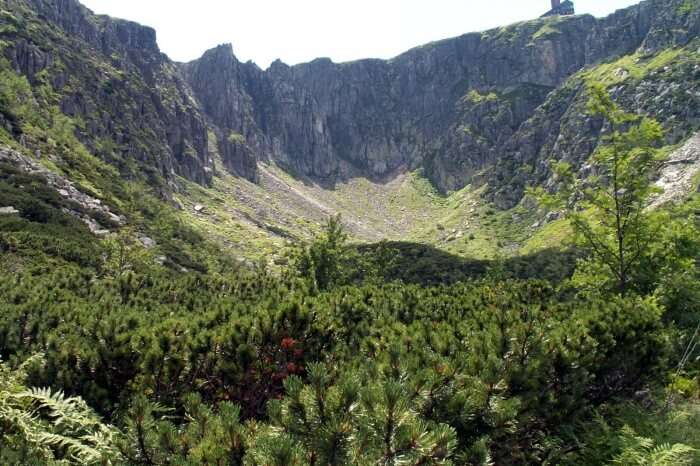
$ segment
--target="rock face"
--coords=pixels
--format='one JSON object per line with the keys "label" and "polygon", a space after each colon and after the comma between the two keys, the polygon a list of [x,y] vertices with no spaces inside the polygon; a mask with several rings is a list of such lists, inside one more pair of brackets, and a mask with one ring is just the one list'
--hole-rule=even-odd
{"label": "rock face", "polygon": [[177,174],[204,184],[211,179],[213,164],[208,154],[207,127],[189,88],[177,68],[157,47],[155,30],[131,22],[95,15],[75,0],[4,0],[1,21],[3,27],[4,55],[18,72],[26,76],[33,85],[37,86],[49,83],[60,98],[60,108],[65,114],[80,119],[85,125],[79,136],[91,151],[120,168],[125,177],[144,173],[148,180],[156,182],[158,178],[167,179]]}
{"label": "rock face", "polygon": [[263,149],[256,140],[256,125],[253,113],[254,103],[248,91],[249,86],[254,86],[256,82],[255,76],[251,74],[257,71],[254,66],[242,64],[235,58],[231,46],[222,46],[207,52],[195,65],[183,67],[184,73],[197,97],[203,111],[209,118],[216,130],[218,150],[222,156],[226,168],[230,171],[254,181],[256,177],[256,153],[262,153]]}
{"label": "rock face", "polygon": [[[686,48],[666,48],[670,45],[655,38],[651,39],[663,52],[644,44],[635,55],[624,57],[605,66],[592,69],[588,74],[574,76],[547,96],[545,101],[500,148],[500,154],[487,174],[489,198],[502,208],[511,207],[521,200],[526,185],[546,185],[550,183],[550,160],[563,160],[575,167],[586,169],[588,159],[599,143],[601,132],[606,130],[601,120],[587,115],[587,100],[586,83],[592,80],[604,82],[616,102],[632,113],[651,116],[663,124],[666,132],[666,144],[673,145],[683,142],[700,128],[700,43],[696,35]],[[689,26],[696,27],[698,21],[697,16]],[[652,31],[648,38],[657,33]]]}
{"label": "rock face", "polygon": [[[154,30],[128,22],[94,15],[74,0],[1,0],[11,14],[0,19],[13,27],[1,36],[9,44],[4,53],[17,70],[39,84],[46,69],[53,88],[60,94],[62,111],[85,122],[81,137],[96,154],[119,167],[128,176],[134,160],[149,178],[171,180],[175,173],[200,183],[208,183],[214,169],[208,146],[210,131],[226,170],[256,182],[258,162],[273,162],[296,174],[332,185],[336,180],[357,176],[384,179],[406,169],[422,169],[441,191],[454,190],[471,183],[489,183],[488,196],[503,208],[519,202],[526,184],[547,182],[549,159],[567,159],[582,166],[597,144],[602,124],[585,116],[585,68],[631,54],[652,57],[680,47],[699,49],[700,8],[683,0],[649,0],[600,20],[587,15],[539,19],[481,33],[472,33],[413,49],[391,60],[367,60],[338,64],[324,58],[291,67],[277,61],[266,70],[237,60],[230,45],[218,46],[191,63],[175,64],[158,51]],[[680,141],[699,128],[698,67],[676,72],[682,61],[669,61],[670,70],[652,66],[630,83],[621,78],[611,89],[619,103],[636,111],[658,115],[670,131],[669,142]]]}
{"label": "rock face", "polygon": [[682,147],[675,151],[668,157],[662,170],[661,175],[656,185],[664,191],[653,201],[652,208],[668,202],[683,200],[687,193],[693,189],[694,180],[700,172],[700,132],[698,132],[685,143]]}
{"label": "rock face", "polygon": [[[251,63],[239,63],[229,45],[221,46],[182,67],[206,115],[235,143],[220,138],[220,151],[229,167],[254,180],[254,160],[272,160],[297,173],[332,182],[342,176],[384,177],[402,169],[422,167],[441,190],[457,189],[474,180],[477,173],[497,166],[505,156],[526,164],[531,158],[546,157],[560,137],[584,129],[584,133],[558,148],[560,158],[572,150],[581,161],[594,150],[600,126],[577,117],[562,127],[561,119],[572,118],[570,105],[581,102],[581,89],[562,88],[569,78],[584,67],[640,50],[650,54],[672,47],[685,46],[697,37],[700,11],[684,11],[682,0],[650,0],[601,20],[584,16],[538,20],[480,33],[474,33],[420,47],[390,60],[365,60],[337,65],[326,58],[291,67],[276,61],[266,72]],[[500,164],[512,171],[507,174],[494,168],[488,180],[505,189],[519,168]],[[510,197],[494,196],[503,206],[512,205],[523,194],[519,184]],[[687,117],[697,119],[697,108]],[[521,148],[533,156],[518,154]],[[684,137],[692,128],[682,130]]]}

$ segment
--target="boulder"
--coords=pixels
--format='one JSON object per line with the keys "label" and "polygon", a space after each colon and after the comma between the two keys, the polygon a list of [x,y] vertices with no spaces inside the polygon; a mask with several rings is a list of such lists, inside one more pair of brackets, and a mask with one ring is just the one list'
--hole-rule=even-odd
{"label": "boulder", "polygon": [[8,207],[0,207],[0,215],[8,215],[19,214],[18,210],[11,206],[6,206]]}
{"label": "boulder", "polygon": [[151,249],[153,248],[157,245],[156,241],[149,237],[144,235],[139,237],[139,240],[145,249]]}

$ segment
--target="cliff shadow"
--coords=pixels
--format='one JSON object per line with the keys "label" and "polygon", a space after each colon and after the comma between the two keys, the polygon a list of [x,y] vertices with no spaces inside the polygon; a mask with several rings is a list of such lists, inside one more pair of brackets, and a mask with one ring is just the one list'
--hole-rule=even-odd
{"label": "cliff shadow", "polygon": [[396,281],[415,284],[428,285],[449,284],[493,276],[502,279],[541,279],[556,283],[570,277],[574,272],[576,261],[581,254],[574,250],[547,249],[531,254],[495,260],[483,260],[458,256],[426,244],[410,242],[384,241],[379,243],[355,245],[350,246],[351,252],[347,265],[349,270],[357,271],[350,280],[358,283],[375,277],[387,282]]}

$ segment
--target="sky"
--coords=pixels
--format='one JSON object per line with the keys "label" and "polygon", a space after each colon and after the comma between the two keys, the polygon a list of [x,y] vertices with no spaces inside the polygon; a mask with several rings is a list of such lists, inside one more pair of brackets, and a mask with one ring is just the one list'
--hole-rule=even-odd
{"label": "sky", "polygon": [[[160,49],[175,61],[188,61],[198,58],[207,50],[223,43],[232,43],[236,55],[241,62],[251,60],[266,69],[277,58],[290,65],[309,61],[321,57],[328,57],[337,63],[364,58],[391,58],[409,49],[429,42],[534,18],[549,10],[551,0],[269,0],[80,0],[95,12],[138,22],[156,28]],[[634,4],[640,0],[575,0],[576,12],[604,16],[618,9]]]}

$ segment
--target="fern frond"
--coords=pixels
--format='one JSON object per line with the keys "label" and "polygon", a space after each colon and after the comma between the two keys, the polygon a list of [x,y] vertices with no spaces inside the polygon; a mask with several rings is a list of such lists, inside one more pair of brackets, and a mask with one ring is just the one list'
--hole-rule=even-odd
{"label": "fern frond", "polygon": [[696,450],[689,446],[682,444],[675,444],[671,445],[666,443],[654,447],[649,453],[649,464],[657,466],[683,466],[692,464]]}
{"label": "fern frond", "polygon": [[29,388],[25,387],[26,367],[41,361],[40,355],[25,361],[18,371],[11,371],[0,361],[0,372],[4,376],[0,386],[0,424],[10,426],[9,434],[21,440],[22,444],[29,446],[35,454],[54,464],[89,464],[104,463],[107,459],[118,456],[114,443],[116,431],[113,427],[102,423],[98,417],[80,397],[67,397],[62,391],[53,391],[48,388]]}

